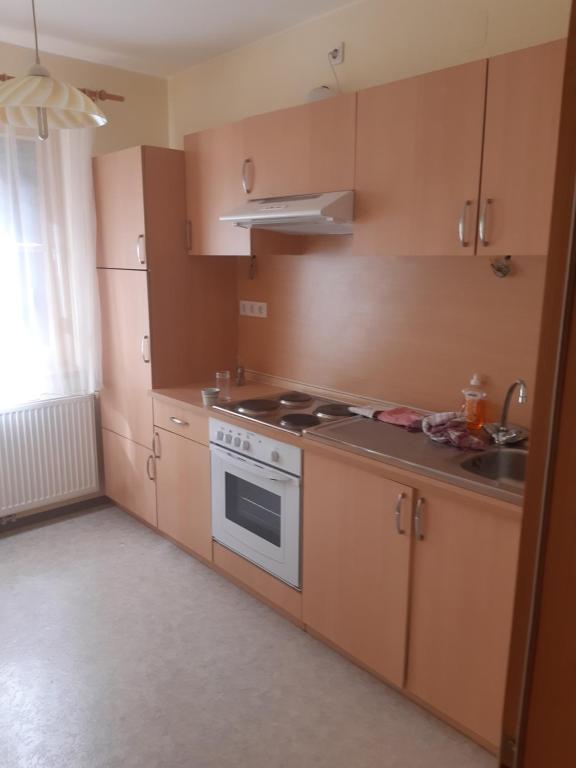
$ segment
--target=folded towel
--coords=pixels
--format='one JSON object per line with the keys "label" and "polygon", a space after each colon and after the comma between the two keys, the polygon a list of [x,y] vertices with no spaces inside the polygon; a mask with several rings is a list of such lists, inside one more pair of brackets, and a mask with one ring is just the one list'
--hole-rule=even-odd
{"label": "folded towel", "polygon": [[398,407],[387,410],[379,411],[376,415],[377,420],[388,423],[404,427],[412,431],[420,430],[422,421],[422,414],[408,408],[402,407]]}
{"label": "folded towel", "polygon": [[466,426],[466,422],[458,412],[445,412],[430,415],[422,420],[422,430],[429,438],[436,442],[445,443],[449,444],[461,450],[485,450],[487,446],[484,441],[470,433]]}
{"label": "folded towel", "polygon": [[368,418],[372,418],[387,423],[403,427],[411,431],[421,431],[422,414],[409,408],[403,407],[393,407],[384,410],[368,406],[351,406],[350,411],[354,413]]}

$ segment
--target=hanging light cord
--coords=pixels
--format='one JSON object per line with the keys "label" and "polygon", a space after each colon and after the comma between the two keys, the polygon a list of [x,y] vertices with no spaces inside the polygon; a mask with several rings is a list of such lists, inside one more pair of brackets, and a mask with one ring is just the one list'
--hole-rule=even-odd
{"label": "hanging light cord", "polygon": [[36,63],[40,65],[38,42],[38,38],[36,17],[35,0],[31,0],[34,31],[35,45]]}
{"label": "hanging light cord", "polygon": [[333,76],[336,83],[337,90],[340,94],[342,91],[341,85],[335,68],[331,52],[328,52],[328,59]]}

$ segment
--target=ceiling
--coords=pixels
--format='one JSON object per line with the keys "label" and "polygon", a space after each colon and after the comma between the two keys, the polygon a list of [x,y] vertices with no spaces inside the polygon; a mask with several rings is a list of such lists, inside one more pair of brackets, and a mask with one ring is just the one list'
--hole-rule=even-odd
{"label": "ceiling", "polygon": [[[99,0],[92,2],[73,0],[36,0],[40,50],[155,75],[169,75],[195,64],[340,7],[351,4],[351,0]],[[26,0],[1,0],[0,41],[28,47],[33,47],[33,38],[30,2]]]}

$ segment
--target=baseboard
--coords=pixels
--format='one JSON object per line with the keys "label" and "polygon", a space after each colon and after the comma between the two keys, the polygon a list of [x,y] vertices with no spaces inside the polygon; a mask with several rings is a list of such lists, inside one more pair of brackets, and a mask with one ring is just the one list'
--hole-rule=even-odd
{"label": "baseboard", "polygon": [[60,517],[78,514],[100,507],[108,506],[113,503],[103,495],[99,495],[86,498],[63,505],[28,512],[24,512],[18,515],[7,516],[0,519],[0,536],[28,527],[44,524]]}

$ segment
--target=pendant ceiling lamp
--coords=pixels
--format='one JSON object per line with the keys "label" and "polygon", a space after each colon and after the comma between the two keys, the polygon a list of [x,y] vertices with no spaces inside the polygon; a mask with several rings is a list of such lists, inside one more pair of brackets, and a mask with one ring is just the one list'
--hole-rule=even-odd
{"label": "pendant ceiling lamp", "polygon": [[46,140],[49,129],[66,129],[104,126],[108,121],[100,109],[88,96],[69,84],[53,79],[46,68],[41,65],[39,57],[35,4],[35,0],[32,0],[32,13],[34,28],[36,60],[27,76],[10,80],[0,87],[0,123],[22,128],[36,129],[40,140]]}

